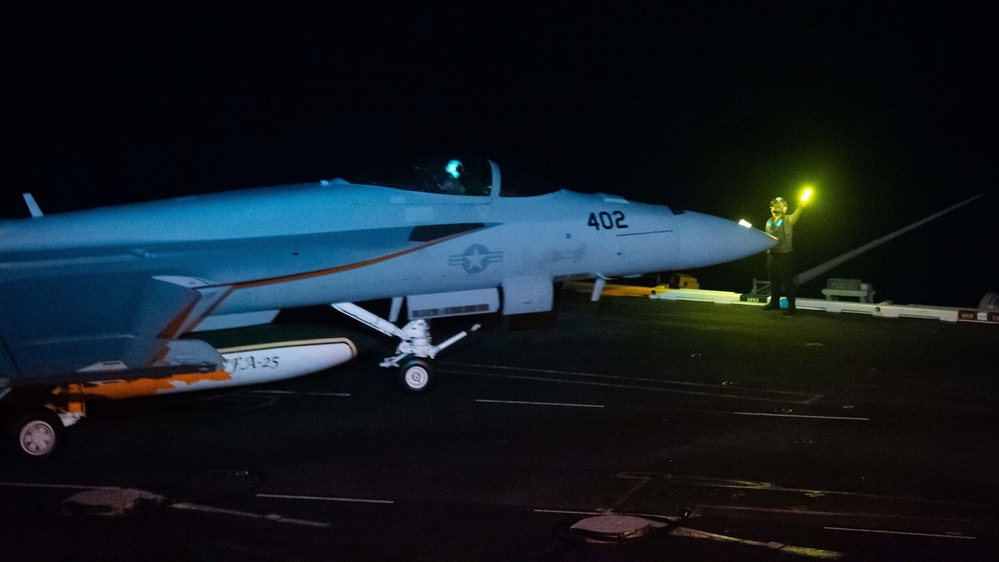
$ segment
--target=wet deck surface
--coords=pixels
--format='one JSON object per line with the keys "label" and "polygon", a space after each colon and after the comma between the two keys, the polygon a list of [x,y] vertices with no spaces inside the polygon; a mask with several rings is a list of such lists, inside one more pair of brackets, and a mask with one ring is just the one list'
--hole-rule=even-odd
{"label": "wet deck surface", "polygon": [[[845,554],[851,559],[996,559],[999,555],[999,409],[999,330],[997,326],[870,318],[803,311],[791,319],[753,307],[619,298],[593,305],[576,295],[565,295],[557,319],[489,326],[442,356],[435,390],[423,397],[405,396],[375,364],[390,344],[332,372],[271,386],[93,406],[90,418],[69,430],[67,444],[55,461],[34,467],[0,459],[0,558],[7,560],[672,560],[707,559],[790,560]],[[63,499],[99,486],[137,488],[166,498],[117,519],[64,513]],[[656,523],[646,537],[618,544],[588,544],[572,536],[570,525],[597,514],[635,515]],[[435,324],[438,340],[462,322]],[[741,539],[724,542],[693,531]]]}

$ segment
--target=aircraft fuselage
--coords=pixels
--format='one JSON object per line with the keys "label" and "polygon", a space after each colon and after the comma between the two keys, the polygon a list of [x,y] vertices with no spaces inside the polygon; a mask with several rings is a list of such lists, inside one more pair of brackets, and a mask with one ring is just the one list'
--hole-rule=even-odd
{"label": "aircraft fuselage", "polygon": [[549,311],[553,281],[569,278],[610,277],[698,267],[736,259],[765,250],[773,243],[770,236],[717,217],[627,201],[619,197],[559,191],[532,197],[501,197],[498,168],[492,163],[493,177],[487,195],[450,195],[336,181],[236,191],[104,208],[0,222],[0,339],[0,370],[7,379],[72,372],[113,358],[134,369],[163,360],[165,343],[194,328],[206,318],[321,304],[495,289],[502,291],[504,313]]}

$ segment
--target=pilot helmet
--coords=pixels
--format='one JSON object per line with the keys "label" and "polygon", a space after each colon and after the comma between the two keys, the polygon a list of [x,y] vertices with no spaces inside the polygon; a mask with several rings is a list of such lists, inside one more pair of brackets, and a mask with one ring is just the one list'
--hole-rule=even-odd
{"label": "pilot helmet", "polygon": [[786,212],[788,208],[786,201],[781,197],[777,197],[771,201],[769,207],[770,205],[771,210],[776,210],[782,213]]}
{"label": "pilot helmet", "polygon": [[460,160],[453,159],[449,161],[445,168],[447,172],[452,178],[457,179],[464,173],[464,169],[463,165]]}

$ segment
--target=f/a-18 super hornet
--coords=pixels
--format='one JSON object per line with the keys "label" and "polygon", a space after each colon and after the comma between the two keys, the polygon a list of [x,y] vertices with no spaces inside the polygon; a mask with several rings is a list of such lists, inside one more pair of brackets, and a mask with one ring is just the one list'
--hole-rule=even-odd
{"label": "f/a-18 super hornet", "polygon": [[[0,221],[0,399],[10,440],[29,458],[45,458],[55,450],[62,428],[82,416],[90,396],[131,396],[270,381],[328,368],[354,357],[354,346],[346,339],[283,341],[250,347],[220,350],[199,338],[195,332],[270,323],[281,309],[325,304],[402,341],[381,366],[398,369],[405,389],[419,393],[432,381],[434,356],[463,336],[463,332],[435,345],[430,337],[429,318],[495,312],[510,315],[552,310],[553,284],[566,279],[596,278],[595,296],[607,278],[707,266],[768,250],[774,242],[768,234],[713,216],[629,201],[619,196],[536,189],[487,159],[444,159],[400,166],[345,179],[235,191],[45,215],[30,195],[25,195],[32,217]],[[389,318],[378,317],[353,303],[391,298]],[[398,326],[404,305],[408,323]]]}

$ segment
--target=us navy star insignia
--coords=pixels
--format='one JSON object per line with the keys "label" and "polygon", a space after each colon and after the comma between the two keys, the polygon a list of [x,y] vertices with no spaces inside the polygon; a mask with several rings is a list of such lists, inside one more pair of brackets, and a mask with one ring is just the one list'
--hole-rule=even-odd
{"label": "us navy star insignia", "polygon": [[472,274],[480,272],[486,269],[490,263],[499,262],[503,262],[503,252],[499,251],[489,251],[485,246],[478,244],[470,245],[462,254],[453,255],[449,256],[449,265],[460,265],[467,273]]}

